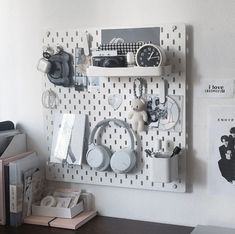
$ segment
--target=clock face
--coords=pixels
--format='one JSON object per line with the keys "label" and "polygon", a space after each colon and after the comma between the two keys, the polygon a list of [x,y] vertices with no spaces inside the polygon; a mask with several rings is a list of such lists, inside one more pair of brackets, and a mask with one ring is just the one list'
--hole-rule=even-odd
{"label": "clock face", "polygon": [[152,44],[144,44],[146,45],[141,46],[138,50],[136,54],[136,62],[138,66],[147,67],[156,67],[160,65],[162,58],[161,53],[158,47]]}

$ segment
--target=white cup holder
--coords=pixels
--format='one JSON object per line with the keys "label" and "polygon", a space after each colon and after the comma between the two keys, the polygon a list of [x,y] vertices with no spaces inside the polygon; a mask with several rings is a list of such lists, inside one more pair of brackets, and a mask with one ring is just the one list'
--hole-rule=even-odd
{"label": "white cup holder", "polygon": [[160,154],[159,157],[155,157],[151,158],[150,166],[151,168],[150,173],[150,177],[153,182],[169,183],[178,179],[178,159],[179,155],[175,155],[172,157],[169,156],[171,155],[166,153],[164,154]]}

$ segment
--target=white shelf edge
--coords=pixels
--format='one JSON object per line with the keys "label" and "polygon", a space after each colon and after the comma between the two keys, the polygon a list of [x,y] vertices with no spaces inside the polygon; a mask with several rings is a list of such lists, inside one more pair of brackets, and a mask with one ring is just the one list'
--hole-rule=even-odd
{"label": "white shelf edge", "polygon": [[124,77],[139,76],[143,77],[144,76],[151,76],[149,77],[160,76],[169,75],[171,72],[172,65],[167,65],[167,66],[151,67],[137,67],[139,66],[133,67],[121,67],[109,68],[93,66],[89,66],[87,69],[87,76],[94,76],[113,77]]}

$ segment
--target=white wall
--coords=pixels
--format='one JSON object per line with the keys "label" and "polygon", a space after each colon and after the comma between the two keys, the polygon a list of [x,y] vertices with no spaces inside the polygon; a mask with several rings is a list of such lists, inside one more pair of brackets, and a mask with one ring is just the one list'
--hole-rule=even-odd
{"label": "white wall", "polygon": [[28,133],[30,146],[45,155],[43,129],[41,100],[41,76],[36,70],[37,61],[41,55],[41,31],[48,28],[66,29],[87,26],[101,26],[106,27],[156,25],[160,23],[175,23],[182,22],[188,25],[190,40],[190,53],[188,57],[188,78],[189,89],[188,112],[189,142],[188,163],[188,193],[183,194],[94,186],[83,186],[95,194],[97,207],[102,215],[142,220],[189,225],[206,224],[214,224],[235,227],[235,204],[234,199],[228,195],[210,194],[207,188],[208,145],[204,143],[208,141],[207,116],[208,107],[213,104],[234,104],[234,99],[221,100],[197,99],[195,89],[200,79],[210,78],[212,79],[235,78],[235,0],[182,0],[174,1],[166,0],[162,1],[158,0],[128,0],[124,1],[118,0],[107,1],[103,0],[52,0],[48,1],[44,0],[0,0],[0,24],[1,28],[0,45],[0,75],[0,120],[11,119],[21,125]]}

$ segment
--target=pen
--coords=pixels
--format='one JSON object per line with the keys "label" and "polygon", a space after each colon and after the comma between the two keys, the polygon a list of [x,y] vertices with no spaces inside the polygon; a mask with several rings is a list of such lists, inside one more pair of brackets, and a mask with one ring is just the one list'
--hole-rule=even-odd
{"label": "pen", "polygon": [[173,151],[173,152],[170,157],[172,157],[180,153],[181,149],[180,147],[176,146]]}

